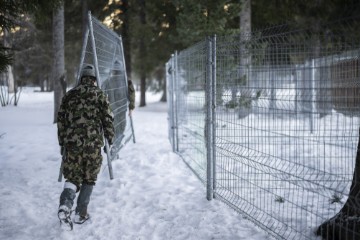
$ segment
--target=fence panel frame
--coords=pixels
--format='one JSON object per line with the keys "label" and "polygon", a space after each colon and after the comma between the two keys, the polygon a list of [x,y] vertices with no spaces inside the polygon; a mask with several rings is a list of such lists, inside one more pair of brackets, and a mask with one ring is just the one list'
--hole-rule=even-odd
{"label": "fence panel frame", "polygon": [[[132,117],[127,114],[129,102],[127,77],[123,45],[121,36],[120,36],[105,26],[93,16],[92,17],[91,11],[88,11],[88,18],[86,30],[84,36],[80,59],[79,69],[76,81],[78,85],[82,67],[85,63],[94,64],[97,84],[103,91],[107,92],[107,89],[102,87],[101,77],[99,69],[98,56],[98,48],[95,35],[94,24],[112,38],[110,41],[114,44],[115,49],[113,53],[107,53],[112,55],[112,66],[108,66],[110,71],[120,71],[123,75],[123,82],[122,82],[125,94],[121,99],[116,100],[125,102],[124,107],[126,104],[126,113],[125,122],[126,120],[125,126],[129,126],[128,133],[125,134],[125,127],[122,139],[115,138],[115,140],[111,150],[107,139],[105,139],[105,144],[109,176],[111,180],[114,179],[112,164],[112,161],[119,157],[118,153],[131,138],[134,144],[136,142]],[[109,99],[111,104],[116,104],[111,99]],[[115,119],[114,125],[120,125],[116,121]],[[118,111],[118,109],[113,109],[113,111]],[[111,73],[109,71],[109,79]],[[119,67],[114,65],[119,64]],[[114,113],[115,116],[118,113]]]}

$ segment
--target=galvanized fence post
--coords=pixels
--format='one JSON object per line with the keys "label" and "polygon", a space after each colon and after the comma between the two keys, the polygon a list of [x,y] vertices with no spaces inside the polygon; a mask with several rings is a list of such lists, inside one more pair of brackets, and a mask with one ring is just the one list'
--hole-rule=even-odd
{"label": "galvanized fence post", "polygon": [[[125,59],[123,43],[121,35],[120,37],[119,35],[118,39],[120,47],[120,51],[122,54],[122,61],[124,65],[123,67],[124,67],[125,82],[127,89],[128,87],[128,81],[127,83],[128,78],[126,68],[126,63]],[[132,115],[129,116],[130,122],[131,131],[132,133],[133,143],[136,143],[136,141],[134,127]],[[129,93],[127,90],[127,98],[130,99],[129,97]],[[128,110],[129,112],[129,109]]]}
{"label": "galvanized fence post", "polygon": [[212,84],[213,84],[212,79],[212,40],[209,36],[206,39],[206,75],[205,80],[206,84],[205,89],[206,111],[205,125],[206,129],[205,128],[206,137],[205,135],[206,147],[206,151],[207,167],[206,171],[207,179],[206,183],[207,195],[207,200],[212,200],[213,196],[213,146],[212,141],[213,143],[212,132],[213,132],[212,123]]}
{"label": "galvanized fence post", "polygon": [[176,129],[175,119],[174,114],[175,116],[174,101],[174,96],[175,90],[174,86],[175,82],[175,56],[176,55],[172,54],[170,63],[171,69],[170,81],[169,82],[170,86],[169,86],[171,90],[169,95],[170,107],[170,122],[171,126],[170,131],[171,131],[172,147],[173,152],[175,152],[175,127]]}
{"label": "galvanized fence post", "polygon": [[175,122],[174,126],[175,130],[175,137],[174,139],[176,148],[176,152],[179,152],[179,147],[178,142],[179,144],[178,133],[178,114],[179,106],[178,108],[179,100],[179,88],[178,83],[179,85],[178,72],[178,53],[179,52],[175,51],[174,60],[174,66],[175,64],[174,72],[173,85],[175,93],[174,108],[173,107],[174,111]]}
{"label": "galvanized fence post", "polygon": [[315,104],[316,98],[315,93],[316,95],[315,88],[315,67],[315,61],[313,58],[311,61],[311,65],[310,70],[311,68],[311,73],[310,92],[311,96],[310,113],[310,132],[313,133],[314,133],[314,118]]}
{"label": "galvanized fence post", "polygon": [[84,35],[81,55],[80,59],[80,63],[79,67],[80,66],[78,70],[76,82],[79,83],[80,81],[80,77],[83,63],[84,63],[85,54],[87,46],[89,34],[89,24],[86,29],[86,31]]}
{"label": "galvanized fence post", "polygon": [[212,57],[211,62],[212,60],[212,77],[211,75],[212,81],[211,83],[212,87],[212,136],[212,150],[213,150],[212,154],[213,166],[212,165],[213,171],[213,197],[215,197],[216,185],[216,93],[216,63],[216,36],[215,34],[212,38],[212,47],[211,49],[212,53]]}

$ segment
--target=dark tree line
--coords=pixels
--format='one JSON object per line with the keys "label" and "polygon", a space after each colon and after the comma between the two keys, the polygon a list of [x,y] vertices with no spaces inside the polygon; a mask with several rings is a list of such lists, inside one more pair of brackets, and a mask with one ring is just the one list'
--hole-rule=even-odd
{"label": "dark tree line", "polygon": [[6,70],[5,66],[11,63],[14,65],[14,74],[18,84],[31,84],[40,86],[42,90],[54,91],[54,83],[50,71],[53,57],[52,34],[52,11],[58,7],[60,3],[64,2],[64,41],[66,82],[70,83],[74,82],[78,66],[84,28],[88,9],[100,20],[108,19],[111,15],[111,27],[123,37],[125,56],[128,77],[141,80],[136,84],[141,86],[141,106],[146,105],[145,92],[151,86],[161,87],[165,85],[164,77],[165,73],[164,64],[175,50],[180,50],[205,38],[205,36],[216,34],[220,35],[240,32],[240,20],[239,15],[245,2],[251,2],[251,28],[256,30],[272,25],[281,24],[287,22],[291,23],[293,28],[312,26],[316,29],[321,23],[349,15],[349,8],[355,13],[354,6],[358,6],[357,1],[353,0],[320,0],[316,1],[306,0],[299,1],[285,0],[275,0],[270,3],[265,0],[240,1],[236,0],[155,0],[151,1],[135,0],[110,1],[104,0],[66,0],[38,0],[32,1],[12,0],[3,0],[0,6],[0,26],[2,31],[7,30],[12,34],[8,34],[9,49],[4,48],[2,40],[0,46],[0,71]]}

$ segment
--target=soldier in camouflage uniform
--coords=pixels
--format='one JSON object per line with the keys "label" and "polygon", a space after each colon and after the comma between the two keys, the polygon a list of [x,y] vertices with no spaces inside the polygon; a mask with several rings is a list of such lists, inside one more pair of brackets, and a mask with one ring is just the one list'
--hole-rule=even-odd
{"label": "soldier in camouflage uniform", "polygon": [[63,173],[66,180],[63,191],[60,197],[60,204],[58,213],[60,220],[70,221],[72,228],[70,217],[73,204],[77,192],[79,192],[75,214],[75,223],[82,223],[88,219],[87,207],[89,203],[91,194],[101,167],[102,160],[101,149],[104,144],[103,135],[108,141],[110,146],[113,142],[114,136],[113,117],[107,97],[103,91],[96,85],[96,77],[93,65],[85,65],[82,70],[80,83],[63,97],[59,111],[57,120],[59,145],[65,149],[66,159],[64,163]]}

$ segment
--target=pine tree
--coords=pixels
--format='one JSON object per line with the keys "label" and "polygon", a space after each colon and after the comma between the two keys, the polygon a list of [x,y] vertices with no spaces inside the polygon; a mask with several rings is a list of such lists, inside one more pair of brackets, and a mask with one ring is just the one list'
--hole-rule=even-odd
{"label": "pine tree", "polygon": [[[0,7],[0,28],[3,30],[7,29],[8,30],[15,28],[19,23],[19,18],[25,14],[33,14],[38,21],[41,21],[43,14],[50,11],[54,8],[58,7],[61,0],[35,0],[31,1],[13,0],[2,0]],[[0,72],[5,71],[8,65],[12,63],[12,54],[3,46],[3,43],[0,43]]]}
{"label": "pine tree", "polygon": [[185,46],[189,46],[199,41],[203,40],[206,36],[210,36],[216,34],[221,35],[239,32],[239,24],[233,25],[233,20],[239,19],[240,1],[216,0],[203,0],[197,1],[185,0],[183,1],[175,1],[179,13],[177,14],[176,25],[178,40]]}

